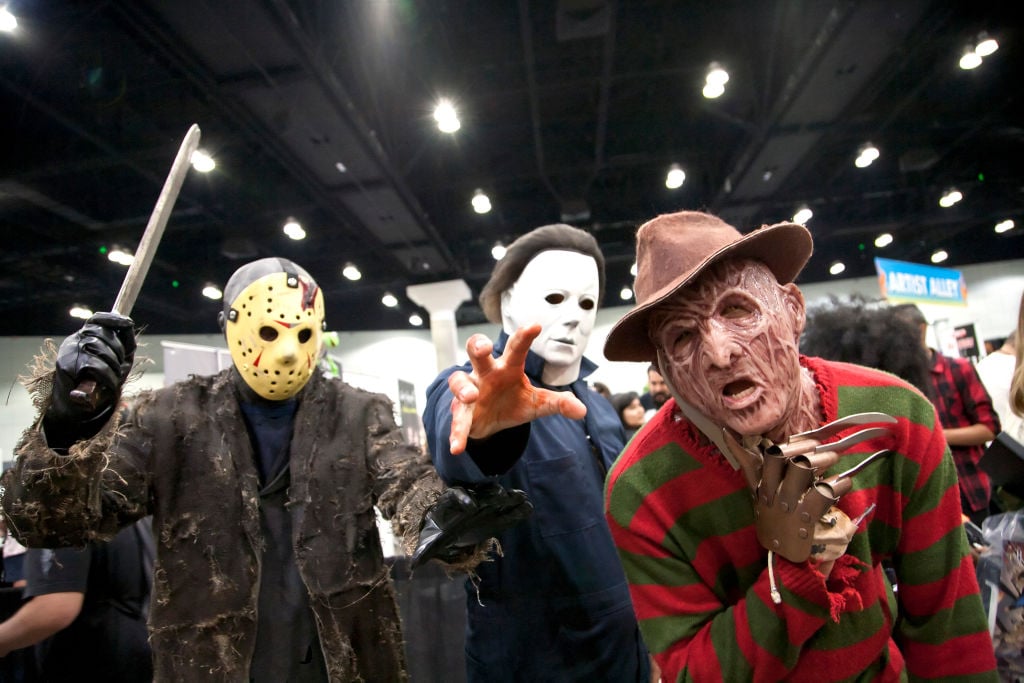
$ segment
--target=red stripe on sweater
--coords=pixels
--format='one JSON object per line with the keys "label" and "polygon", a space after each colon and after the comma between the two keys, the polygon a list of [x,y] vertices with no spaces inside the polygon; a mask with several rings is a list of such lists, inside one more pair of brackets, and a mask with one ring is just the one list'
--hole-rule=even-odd
{"label": "red stripe on sweater", "polygon": [[944,643],[931,645],[918,642],[911,642],[904,645],[904,656],[908,663],[917,662],[928,662],[927,670],[910,670],[911,676],[929,677],[936,671],[941,671],[944,676],[966,676],[991,671],[995,668],[995,660],[991,639],[987,632],[983,632],[952,638]]}
{"label": "red stripe on sweater", "polygon": [[919,611],[926,615],[952,608],[958,598],[979,593],[973,559],[966,555],[961,561],[959,566],[946,577],[923,585],[911,585],[904,582],[898,585],[902,600],[905,604],[904,608],[909,616],[923,616],[914,612],[912,607],[917,606]]}
{"label": "red stripe on sweater", "polygon": [[958,488],[955,481],[946,490],[934,508],[918,515],[912,521],[912,528],[905,530],[900,539],[900,553],[911,553],[926,549],[959,525],[960,515],[960,501]]}
{"label": "red stripe on sweater", "polygon": [[735,477],[729,478],[725,477],[720,469],[703,465],[676,477],[656,489],[656,494],[647,496],[645,504],[636,512],[630,524],[631,528],[639,530],[650,528],[670,529],[675,525],[676,521],[695,509],[741,490],[745,492],[748,488],[738,472]]}
{"label": "red stripe on sweater", "polygon": [[723,609],[722,603],[701,584],[693,584],[685,586],[639,585],[633,584],[630,589],[635,611],[639,620],[653,619],[668,615],[675,616],[706,613]]}
{"label": "red stripe on sweater", "polygon": [[628,553],[659,558],[667,558],[669,554],[666,549],[644,537],[639,535],[620,525],[610,514],[606,518],[612,537],[617,549],[620,553]]}
{"label": "red stripe on sweater", "polygon": [[[754,681],[771,681],[778,680],[780,672],[786,671],[783,663],[774,654],[762,648],[755,642],[752,631],[749,625],[749,617],[747,607],[747,600],[741,600],[734,606],[734,618],[738,626],[735,630],[737,643],[745,659],[753,667]],[[767,591],[760,590],[761,586],[755,586],[755,590],[764,602],[771,604]]]}

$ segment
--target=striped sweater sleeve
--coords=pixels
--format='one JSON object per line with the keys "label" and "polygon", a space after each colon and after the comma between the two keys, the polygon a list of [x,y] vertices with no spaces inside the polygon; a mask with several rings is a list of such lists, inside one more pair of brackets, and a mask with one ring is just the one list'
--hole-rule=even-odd
{"label": "striped sweater sleeve", "polygon": [[[607,517],[625,569],[642,632],[667,680],[820,680],[824,670],[831,680],[900,676],[977,680],[994,666],[971,564],[960,527],[955,472],[933,425],[934,413],[921,395],[884,374],[828,366],[819,369],[830,381],[843,380],[849,388],[821,385],[828,420],[850,412],[880,410],[900,417],[897,433],[884,444],[867,442],[850,457],[862,459],[878,448],[894,448],[894,454],[858,482],[840,504],[852,518],[875,502],[877,510],[827,580],[807,562],[796,564],[777,557],[773,566],[783,599],[778,606],[770,600],[766,553],[756,540],[751,499],[741,475],[730,468],[711,446],[701,444],[692,425],[664,409],[630,444],[607,479]],[[901,574],[899,606],[881,567],[887,558]],[[940,651],[953,644],[955,659]],[[837,469],[856,464],[845,457]],[[972,648],[966,657],[959,646]]]}
{"label": "striped sweater sleeve", "polygon": [[[898,416],[897,442],[888,467],[895,496],[879,496],[879,509],[870,526],[872,538],[877,539],[874,560],[889,559],[897,575],[900,619],[896,623],[893,637],[905,661],[909,680],[940,678],[966,681],[997,680],[992,645],[978,589],[975,567],[963,529],[957,473],[932,403],[896,385],[878,389],[875,375],[854,369],[854,381],[847,381],[837,393],[843,414],[875,409]],[[889,478],[878,478],[880,490],[889,483]]]}

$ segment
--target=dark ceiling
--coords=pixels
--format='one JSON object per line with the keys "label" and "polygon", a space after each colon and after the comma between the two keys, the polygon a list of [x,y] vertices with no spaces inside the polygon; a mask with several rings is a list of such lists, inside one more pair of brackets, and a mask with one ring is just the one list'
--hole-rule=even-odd
{"label": "dark ceiling", "polygon": [[[489,248],[540,225],[567,220],[594,233],[608,257],[608,305],[616,305],[632,262],[634,228],[657,213],[685,208],[713,210],[743,230],[790,218],[801,202],[812,207],[816,252],[800,282],[826,281],[833,260],[846,261],[845,278],[872,275],[875,235],[888,230],[896,239],[881,256],[924,263],[938,245],[950,252],[946,267],[1024,257],[1024,224],[999,236],[992,229],[997,220],[1020,217],[1024,186],[1024,108],[1021,101],[1021,28],[1014,3],[898,1],[753,0],[747,1],[483,0],[113,0],[107,1],[9,0],[20,25],[14,34],[0,33],[0,115],[6,132],[0,162],[0,306],[6,335],[64,335],[80,325],[66,313],[73,302],[104,311],[112,304],[125,271],[100,254],[101,247],[136,247],[181,138],[194,121],[219,166],[207,175],[190,172],[132,316],[151,333],[215,333],[218,304],[199,295],[206,283],[223,284],[236,267],[254,258],[281,254],[308,268],[325,291],[330,329],[402,329],[415,306],[403,295],[407,284],[463,278],[477,295],[493,265]],[[999,39],[1000,49],[972,72],[957,68],[958,55],[981,30]],[[438,132],[431,111],[440,95],[455,101],[463,126],[454,136]],[[700,94],[710,62],[719,61],[732,74],[722,98],[707,101]],[[881,149],[881,158],[865,170],[853,167],[858,146],[868,139]],[[469,205],[476,187],[489,193],[495,210],[481,217]],[[682,188],[666,190],[664,175],[674,161],[688,173]],[[937,197],[952,185],[966,198],[950,210],[938,207]],[[281,230],[290,215],[301,222],[309,236],[293,242]],[[459,324],[483,321],[474,301],[459,308]],[[361,267],[363,280],[350,283],[339,272],[348,260]],[[387,310],[378,301],[387,289],[400,296],[400,308]]]}

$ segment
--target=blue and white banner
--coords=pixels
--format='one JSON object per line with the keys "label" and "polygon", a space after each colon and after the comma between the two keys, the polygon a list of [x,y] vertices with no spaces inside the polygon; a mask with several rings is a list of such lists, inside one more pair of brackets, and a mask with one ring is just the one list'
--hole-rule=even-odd
{"label": "blue and white banner", "polygon": [[937,303],[967,306],[967,292],[966,283],[960,271],[915,263],[879,258],[874,258],[882,296],[889,301]]}

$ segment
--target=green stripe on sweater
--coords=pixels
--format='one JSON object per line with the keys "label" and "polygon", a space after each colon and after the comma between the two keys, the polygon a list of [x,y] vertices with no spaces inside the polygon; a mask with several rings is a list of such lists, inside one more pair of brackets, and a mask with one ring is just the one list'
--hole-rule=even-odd
{"label": "green stripe on sweater", "polygon": [[935,429],[935,413],[927,399],[909,388],[894,386],[887,387],[869,386],[842,386],[837,389],[840,416],[864,412],[882,412],[895,417],[903,417],[930,430]]}
{"label": "green stripe on sweater", "polygon": [[[700,464],[688,457],[683,457],[683,452],[676,443],[669,443],[654,451],[634,463],[617,479],[609,502],[610,512],[614,520],[624,527],[629,527],[633,517],[644,502],[645,497],[651,492],[678,476],[700,468]],[[609,477],[607,487],[613,479]]]}

